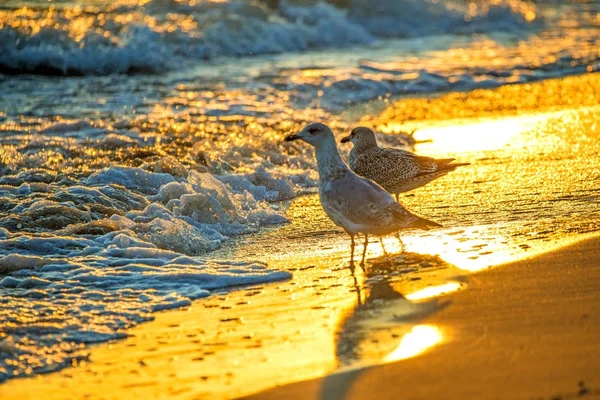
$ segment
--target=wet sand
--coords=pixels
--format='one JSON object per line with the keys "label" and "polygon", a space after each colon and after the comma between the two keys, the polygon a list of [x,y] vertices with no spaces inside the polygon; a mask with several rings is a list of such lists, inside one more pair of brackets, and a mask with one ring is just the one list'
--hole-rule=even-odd
{"label": "wet sand", "polygon": [[419,356],[395,363],[332,375],[323,378],[276,388],[248,398],[254,399],[367,399],[376,394],[378,399],[549,399],[600,398],[600,337],[597,332],[600,325],[600,238],[595,237],[537,257],[480,273],[469,280],[469,289],[453,295],[450,305],[422,323],[438,327],[447,342]]}
{"label": "wet sand", "polygon": [[[315,195],[295,200],[288,211],[295,222],[288,226],[242,242],[231,251],[248,258],[268,256],[269,265],[292,271],[294,278],[290,281],[227,292],[194,302],[188,309],[155,314],[156,320],[131,329],[127,339],[91,348],[89,362],[51,374],[9,381],[0,386],[0,399],[24,399],[37,397],[42,392],[46,399],[80,398],[97,399],[122,399],[125,392],[129,399],[164,398],[231,398],[263,390],[276,385],[322,376],[338,368],[346,356],[349,362],[377,363],[410,328],[413,320],[435,312],[439,307],[436,301],[415,305],[399,294],[416,292],[430,285],[460,278],[465,273],[435,256],[411,253],[394,262],[377,262],[380,250],[374,243],[369,247],[370,269],[349,269],[348,264],[348,238],[343,234],[330,228]],[[370,346],[371,355],[354,355],[352,349],[361,344],[372,345],[368,333],[377,320],[370,314],[373,310],[380,319],[397,316],[407,319],[408,323],[386,322],[387,340],[382,341],[382,348]],[[354,320],[366,325],[361,328],[343,325]],[[361,305],[375,305],[374,309],[361,313]],[[363,333],[357,337],[351,337],[354,331]],[[390,279],[381,279],[388,271]],[[310,222],[300,223],[310,215]]]}
{"label": "wet sand", "polygon": [[[234,398],[299,381],[310,381],[265,392],[264,398],[280,393],[285,398],[305,392],[317,397],[324,391],[361,398],[376,386],[383,397],[414,392],[416,398],[516,398],[544,397],[597,390],[594,361],[597,296],[597,241],[573,244],[598,230],[600,181],[598,173],[600,84],[597,74],[505,89],[481,91],[426,100],[404,100],[365,121],[388,133],[417,126],[418,153],[473,162],[401,199],[413,211],[442,223],[446,228],[428,232],[406,232],[403,237],[408,253],[384,258],[376,239],[370,243],[366,268],[349,268],[349,238],[326,219],[315,195],[301,197],[284,206],[293,223],[240,239],[209,256],[266,261],[270,267],[292,271],[291,281],[224,292],[194,302],[190,308],[155,314],[156,320],[127,331],[128,339],[90,348],[89,361],[53,374],[11,380],[0,386],[0,399],[46,398],[130,399],[165,398],[173,399]],[[509,95],[517,106],[523,97],[527,113],[516,115],[514,110],[504,111]],[[488,99],[480,114],[473,111],[469,99]],[[398,254],[399,247],[394,236],[385,239],[387,250]],[[377,364],[386,365],[337,375],[331,373]],[[491,389],[504,382],[514,388],[502,394]],[[557,107],[545,108],[550,93],[554,93]],[[438,108],[439,112],[431,122],[425,110]],[[423,117],[408,121],[406,109]],[[573,93],[571,104],[563,104],[564,93]],[[530,96],[538,99],[540,111],[536,111]],[[436,382],[457,383],[446,389]],[[512,262],[491,271],[472,273]]]}

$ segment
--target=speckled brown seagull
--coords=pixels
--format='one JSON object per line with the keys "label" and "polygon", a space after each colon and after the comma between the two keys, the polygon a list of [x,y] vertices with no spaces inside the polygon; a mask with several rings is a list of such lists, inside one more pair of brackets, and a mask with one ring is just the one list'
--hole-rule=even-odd
{"label": "speckled brown seagull", "polygon": [[343,228],[351,236],[351,264],[353,261],[355,244],[354,237],[359,233],[365,234],[365,241],[361,263],[364,263],[369,234],[380,236],[389,234],[404,229],[417,228],[426,230],[430,227],[437,227],[441,225],[417,216],[407,210],[393,199],[391,195],[376,183],[359,176],[350,170],[339,155],[333,133],[326,125],[318,123],[307,125],[300,133],[287,136],[285,141],[301,140],[311,145],[315,148],[319,178],[319,194],[322,207],[329,218],[337,225]]}
{"label": "speckled brown seagull", "polygon": [[455,158],[441,159],[436,159],[417,155],[408,151],[392,148],[384,148],[378,147],[374,132],[370,129],[365,127],[358,127],[353,129],[350,135],[341,139],[341,143],[352,142],[354,146],[349,155],[349,165],[354,172],[376,182],[389,192],[395,195],[398,201],[399,194],[418,188],[452,171],[461,166],[468,165],[470,163],[452,163]]}

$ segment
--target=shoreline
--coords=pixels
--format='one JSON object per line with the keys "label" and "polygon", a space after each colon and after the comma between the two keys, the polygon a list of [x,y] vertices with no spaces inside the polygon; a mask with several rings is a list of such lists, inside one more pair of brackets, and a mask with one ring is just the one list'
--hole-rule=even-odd
{"label": "shoreline", "polygon": [[[72,396],[96,399],[119,399],[126,390],[131,399],[141,399],[157,393],[162,397],[198,398],[203,393],[217,399],[225,399],[265,390],[271,386],[325,375],[344,366],[344,356],[350,364],[357,362],[343,347],[366,344],[367,353],[360,355],[365,363],[375,363],[395,346],[397,339],[371,343],[370,339],[352,336],[355,329],[371,337],[371,327],[377,326],[397,338],[410,331],[411,322],[435,312],[444,305],[435,299],[415,305],[405,297],[452,281],[461,284],[455,290],[468,289],[469,274],[434,255],[408,253],[390,260],[382,257],[378,241],[371,241],[368,253],[369,268],[348,269],[349,243],[345,234],[336,230],[323,230],[329,225],[315,194],[297,199],[290,208],[292,224],[254,237],[243,238],[234,248],[224,249],[224,257],[240,256],[253,258],[257,252],[268,256],[269,266],[291,271],[294,277],[288,281],[221,291],[207,298],[196,300],[187,308],[155,313],[154,320],[137,326],[127,332],[129,336],[122,340],[90,346],[90,360],[53,373],[11,380],[0,385],[0,396],[4,399],[26,399],[43,390],[47,399],[63,399],[67,390]],[[281,244],[274,239],[283,237],[288,248],[301,248],[290,253],[278,253]],[[385,317],[401,316],[406,323],[379,323]],[[110,394],[103,393],[101,387],[108,381],[119,389]],[[386,238],[386,248],[394,248],[396,238]],[[375,308],[362,313],[361,306],[375,304]],[[404,240],[409,249],[418,236]],[[257,379],[257,374],[270,376],[271,380]],[[312,224],[303,224],[306,217],[311,217]],[[298,354],[302,354],[301,362],[296,361]],[[396,263],[401,263],[401,270],[396,269]]]}
{"label": "shoreline", "polygon": [[[567,252],[563,259],[567,260],[581,243],[593,242],[592,248],[600,243],[600,236],[593,239],[573,238],[575,243],[539,256],[473,273],[460,270],[438,258],[411,253],[404,260],[404,271],[400,280],[379,279],[391,265],[380,259],[375,242],[369,242],[370,269],[358,269],[353,273],[346,265],[348,252],[337,252],[324,262],[319,255],[297,259],[293,280],[226,291],[193,302],[189,308],[155,313],[155,319],[131,329],[126,339],[90,346],[90,360],[53,373],[6,381],[0,388],[1,399],[34,399],[42,390],[45,399],[83,398],[94,399],[121,399],[125,391],[130,399],[158,398],[199,399],[208,397],[216,399],[240,398],[319,398],[322,384],[334,391],[351,383],[367,371],[370,379],[377,379],[382,371],[408,366],[424,357],[442,357],[437,353],[449,347],[462,345],[465,341],[462,324],[467,322],[461,315],[467,309],[476,314],[481,312],[482,303],[490,291],[513,290],[514,274],[532,271],[521,267]],[[411,343],[414,348],[401,345],[412,332],[426,335],[432,343]],[[448,281],[459,285],[448,290],[431,293],[431,289],[443,287]],[[360,349],[361,364],[356,362],[354,349]],[[114,390],[108,394],[101,389],[108,383]],[[470,297],[482,294],[482,300],[474,303]],[[430,338],[432,327],[438,337]],[[454,353],[450,360],[461,358]],[[488,284],[490,273],[495,278]],[[427,358],[423,368],[429,369]],[[342,248],[346,239],[341,235]],[[373,385],[368,382],[367,393]],[[467,300],[456,303],[465,296]],[[394,358],[402,360],[395,364]]]}

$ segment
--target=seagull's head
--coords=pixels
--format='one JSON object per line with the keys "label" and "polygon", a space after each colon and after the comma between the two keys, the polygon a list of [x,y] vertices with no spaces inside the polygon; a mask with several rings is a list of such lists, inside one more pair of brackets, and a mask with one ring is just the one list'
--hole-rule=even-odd
{"label": "seagull's head", "polygon": [[329,127],[323,124],[319,123],[313,123],[308,125],[297,134],[293,134],[286,137],[285,141],[301,140],[315,147],[319,147],[326,142],[331,141],[335,144],[334,136],[333,133]]}
{"label": "seagull's head", "polygon": [[340,142],[343,143],[352,142],[355,146],[361,143],[374,143],[376,146],[376,141],[374,131],[366,127],[358,127],[353,129],[349,135],[341,139]]}

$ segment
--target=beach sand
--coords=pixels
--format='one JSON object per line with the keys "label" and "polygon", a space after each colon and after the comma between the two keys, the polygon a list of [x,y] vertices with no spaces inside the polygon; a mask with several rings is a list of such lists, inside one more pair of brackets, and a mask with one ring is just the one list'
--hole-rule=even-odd
{"label": "beach sand", "polygon": [[[189,308],[155,314],[155,320],[131,329],[127,339],[90,348],[89,360],[56,373],[9,381],[0,386],[0,399],[123,399],[215,399],[240,397],[263,391],[259,398],[381,398],[558,398],[596,393],[600,389],[599,322],[598,238],[581,241],[598,231],[600,180],[598,172],[600,81],[596,73],[533,84],[447,95],[432,99],[405,99],[361,121],[387,133],[416,128],[417,152],[435,157],[452,157],[473,163],[401,199],[409,209],[443,224],[446,228],[428,232],[408,232],[403,235],[407,253],[384,258],[376,238],[370,242],[366,268],[349,268],[349,239],[324,216],[316,195],[303,196],[285,205],[292,223],[239,239],[209,256],[266,261],[270,267],[292,271],[294,277],[290,281],[223,292],[195,302]],[[397,254],[400,249],[394,236],[385,238],[386,248]]]}
{"label": "beach sand", "polygon": [[419,356],[395,363],[332,375],[323,378],[276,388],[248,398],[253,399],[360,399],[374,398],[385,399],[545,399],[600,398],[600,337],[597,332],[600,325],[600,258],[598,254],[600,238],[593,238],[529,259],[480,273],[469,280],[469,289],[452,296],[451,304],[422,323],[437,327],[447,342]]}

